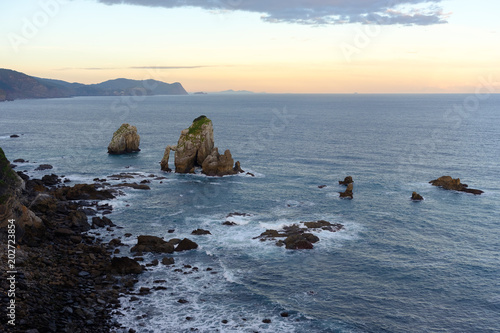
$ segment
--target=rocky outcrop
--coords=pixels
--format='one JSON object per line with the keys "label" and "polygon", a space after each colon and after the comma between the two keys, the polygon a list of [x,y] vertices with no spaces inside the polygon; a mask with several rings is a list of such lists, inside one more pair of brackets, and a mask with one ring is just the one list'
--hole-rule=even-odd
{"label": "rocky outcrop", "polygon": [[226,150],[223,155],[219,155],[218,148],[214,148],[211,153],[203,162],[202,167],[202,172],[209,176],[220,176],[227,175],[236,174],[237,172],[233,166],[234,162],[231,154],[229,150]]}
{"label": "rocky outcrop", "polygon": [[212,151],[214,147],[214,141],[212,121],[205,116],[200,116],[194,120],[190,127],[182,131],[179,139],[175,153],[175,172],[180,173],[194,173],[194,168],[202,166],[203,162]]}
{"label": "rocky outcrop", "polygon": [[421,195],[414,191],[412,194],[411,199],[411,200],[416,201],[420,201],[424,199]]}
{"label": "rocky outcrop", "polygon": [[339,192],[341,198],[348,198],[352,199],[353,197],[353,183],[349,183],[347,186],[346,191],[342,192]]}
{"label": "rocky outcrop", "polygon": [[[276,246],[285,246],[286,249],[313,249],[313,244],[320,240],[317,236],[311,233],[313,231],[319,232],[324,231],[336,232],[343,229],[343,225],[338,223],[334,224],[323,220],[308,222],[300,222],[300,224],[294,224],[289,226],[285,226],[282,230],[278,230],[268,229],[259,236],[254,238],[263,241],[271,240],[276,241]],[[278,238],[284,238],[277,241],[275,240]]]}
{"label": "rocky outcrop", "polygon": [[177,245],[175,249],[176,252],[191,250],[196,249],[198,248],[198,244],[186,238],[182,239]]}
{"label": "rocky outcrop", "polygon": [[229,150],[226,150],[223,155],[219,154],[218,148],[214,146],[214,138],[212,121],[207,117],[202,115],[194,120],[190,127],[182,131],[180,137],[176,146],[167,146],[161,163],[161,169],[168,172],[171,171],[168,165],[170,151],[175,149],[175,173],[194,173],[196,167],[201,167],[203,173],[209,176],[219,176],[230,175],[244,172],[241,168],[239,161],[235,163]]}
{"label": "rocky outcrop", "polygon": [[346,186],[352,183],[353,183],[353,178],[350,176],[346,176],[348,177],[345,177],[343,181],[339,181],[339,185],[344,185]]}
{"label": "rocky outcrop", "polygon": [[131,248],[131,252],[144,252],[165,253],[174,253],[174,245],[166,241],[161,238],[154,236],[150,236],[142,235],[138,237],[138,244]]}
{"label": "rocky outcrop", "polygon": [[169,163],[168,165],[171,150],[176,151],[177,146],[172,146],[168,145],[165,150],[164,155],[160,163],[161,165],[161,170],[164,171],[169,172],[173,171],[169,168]]}
{"label": "rocky outcrop", "polygon": [[109,268],[109,272],[113,274],[127,275],[128,274],[138,274],[143,271],[143,267],[139,263],[134,260],[127,257],[112,257],[111,264]]}
{"label": "rocky outcrop", "polygon": [[140,141],[140,137],[137,132],[137,128],[128,124],[122,124],[120,128],[114,133],[111,141],[108,147],[108,154],[122,154],[136,152],[140,151],[139,147]]}
{"label": "rocky outcrop", "polygon": [[451,190],[464,192],[471,193],[477,195],[484,193],[483,191],[476,189],[470,189],[467,184],[463,184],[461,183],[459,178],[455,179],[454,179],[450,176],[443,176],[439,178],[428,182],[434,186],[437,186],[447,190]]}

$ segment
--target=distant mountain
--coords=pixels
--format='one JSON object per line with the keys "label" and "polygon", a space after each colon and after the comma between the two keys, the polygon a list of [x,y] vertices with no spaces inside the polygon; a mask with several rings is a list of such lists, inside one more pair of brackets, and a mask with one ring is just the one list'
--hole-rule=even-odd
{"label": "distant mountain", "polygon": [[243,94],[252,94],[255,92],[244,90],[240,90],[236,91],[232,89],[228,89],[230,90],[227,90],[219,92],[219,93],[224,94],[230,93]]}
{"label": "distant mountain", "polygon": [[0,101],[20,99],[47,98],[53,98],[79,96],[118,96],[141,95],[186,95],[188,94],[181,84],[177,82],[171,84],[155,80],[140,80],[118,79],[106,81],[98,84],[87,85],[79,83],[70,83],[65,81],[33,77],[19,72],[7,69],[0,69]]}

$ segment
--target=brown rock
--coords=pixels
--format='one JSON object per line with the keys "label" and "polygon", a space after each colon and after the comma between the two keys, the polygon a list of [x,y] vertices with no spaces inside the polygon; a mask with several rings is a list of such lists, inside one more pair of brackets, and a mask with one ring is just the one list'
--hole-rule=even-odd
{"label": "brown rock", "polygon": [[354,182],[353,181],[353,180],[351,176],[347,176],[343,181],[339,181],[339,185],[344,185],[346,186]]}
{"label": "brown rock", "polygon": [[226,150],[223,155],[220,155],[216,146],[211,152],[209,156],[203,161],[202,168],[203,173],[209,176],[217,176],[232,175],[238,173],[233,166],[234,161],[231,154],[229,150]]}
{"label": "brown rock", "polygon": [[178,243],[176,249],[175,247],[175,251],[181,251],[192,250],[198,248],[198,244],[186,238],[185,238],[180,242]]}
{"label": "brown rock", "polygon": [[150,236],[142,235],[138,237],[138,244],[131,248],[131,252],[145,252],[166,253],[174,253],[174,246],[170,243],[160,238],[155,236]]}
{"label": "brown rock", "polygon": [[201,166],[206,157],[211,153],[214,146],[213,128],[212,121],[205,116],[200,116],[194,120],[190,127],[182,131],[175,151],[175,172],[180,173],[194,173],[194,168],[197,166]]}
{"label": "brown rock", "polygon": [[136,152],[140,151],[139,147],[140,141],[140,137],[137,132],[137,128],[128,124],[122,124],[120,128],[114,133],[111,141],[108,147],[108,154],[120,154]]}
{"label": "brown rock", "polygon": [[463,184],[461,183],[459,178],[455,179],[454,179],[450,176],[443,176],[439,178],[428,182],[431,183],[433,186],[437,186],[447,190],[452,190],[465,192],[470,193],[477,195],[484,193],[483,191],[476,189],[469,189],[467,184]]}
{"label": "brown rock", "polygon": [[413,192],[411,198],[411,200],[416,201],[420,201],[424,199],[421,195],[416,192]]}
{"label": "brown rock", "polygon": [[142,272],[143,270],[142,266],[134,260],[127,257],[113,257],[111,261],[111,266],[110,264],[109,271],[112,273],[125,275],[128,274],[138,274]]}
{"label": "brown rock", "polygon": [[353,197],[353,183],[349,183],[345,192],[339,192],[341,198],[348,198],[352,199]]}

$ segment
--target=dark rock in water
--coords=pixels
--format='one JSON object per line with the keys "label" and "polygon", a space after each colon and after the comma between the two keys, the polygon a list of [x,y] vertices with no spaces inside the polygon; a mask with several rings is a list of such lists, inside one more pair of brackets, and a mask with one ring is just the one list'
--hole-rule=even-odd
{"label": "dark rock in water", "polygon": [[341,198],[348,198],[352,199],[353,197],[353,183],[349,183],[345,192],[339,192]]}
{"label": "dark rock in water", "polygon": [[54,195],[57,199],[64,200],[104,200],[111,199],[115,198],[111,190],[97,190],[96,185],[92,184],[78,184],[71,187],[64,187],[58,188],[54,190]]}
{"label": "dark rock in water", "polygon": [[150,190],[151,188],[147,185],[143,184],[131,183],[120,183],[122,184],[113,185],[113,187],[129,187],[135,189],[146,190]]}
{"label": "dark rock in water", "polygon": [[191,232],[192,235],[208,235],[210,234],[211,236],[211,232],[207,230],[201,229],[197,229]]}
{"label": "dark rock in water", "polygon": [[246,176],[247,175],[254,177],[256,176],[252,173],[248,172],[246,172]]}
{"label": "dark rock in water", "polygon": [[130,274],[140,274],[143,270],[142,266],[134,260],[127,257],[113,257],[109,269],[108,269],[110,273],[117,274],[125,275]]}
{"label": "dark rock in water", "polygon": [[138,244],[131,248],[131,252],[144,252],[167,253],[174,253],[174,247],[171,243],[167,242],[161,238],[154,236],[150,236],[142,235],[138,237]]}
{"label": "dark rock in water", "polygon": [[226,221],[222,223],[224,225],[231,226],[238,225],[234,222],[230,221]]}
{"label": "dark rock in water", "polygon": [[353,180],[351,176],[346,176],[348,177],[345,177],[343,181],[339,181],[339,185],[344,185],[346,186],[354,182],[353,181]]}
{"label": "dark rock in water", "polygon": [[25,163],[28,162],[23,159],[16,159],[12,162],[17,163]]}
{"label": "dark rock in water", "polygon": [[289,313],[287,312],[283,312],[279,314],[281,315],[279,316],[284,317],[289,317]]}
{"label": "dark rock in water", "polygon": [[140,137],[137,132],[137,128],[128,124],[122,124],[120,128],[114,133],[111,141],[108,147],[108,154],[122,154],[136,152],[140,151],[139,147],[140,143]]}
{"label": "dark rock in water", "polygon": [[41,171],[46,170],[53,169],[53,166],[48,164],[42,164],[38,166],[35,170],[37,171]]}
{"label": "dark rock in water", "polygon": [[198,248],[198,244],[186,238],[183,239],[183,240],[178,243],[176,249],[175,247],[175,251],[179,252],[180,251],[192,250]]}
{"label": "dark rock in water", "polygon": [[269,319],[265,319],[263,320],[262,321],[262,322],[267,324],[271,323],[271,320]]}
{"label": "dark rock in water", "polygon": [[10,138],[17,138],[20,136],[16,134],[12,134],[14,135],[10,135]]}
{"label": "dark rock in water", "polygon": [[320,185],[317,187],[321,189],[326,187],[328,185]]}
{"label": "dark rock in water", "polygon": [[23,171],[18,171],[17,173],[19,177],[25,181],[29,180],[29,176],[22,172]]}
{"label": "dark rock in water", "polygon": [[227,218],[235,216],[240,216],[244,217],[247,216],[251,216],[251,214],[246,213],[234,212],[233,213],[229,213],[226,217]]}
{"label": "dark rock in water", "polygon": [[319,242],[319,238],[308,231],[315,231],[319,232],[324,231],[336,232],[343,229],[343,224],[333,224],[327,221],[319,220],[320,221],[308,222],[299,222],[305,226],[303,227],[298,224],[294,224],[283,227],[283,229],[279,231],[278,230],[268,229],[259,236],[254,238],[262,241],[271,240],[276,240],[276,238],[286,238],[283,240],[281,239],[276,242],[276,246],[286,246],[287,249],[313,249],[313,243]]}
{"label": "dark rock in water", "polygon": [[416,201],[420,201],[424,199],[421,195],[416,192],[413,192],[411,198],[411,200]]}
{"label": "dark rock in water", "polygon": [[240,163],[241,162],[237,161],[234,166],[233,170],[238,173],[244,173],[244,170],[241,169]]}
{"label": "dark rock in water", "polygon": [[175,262],[174,258],[168,257],[164,257],[162,260],[162,264],[165,265],[171,265],[175,264]]}
{"label": "dark rock in water", "polygon": [[184,299],[183,300],[182,298],[178,300],[178,303],[183,304],[188,303],[188,301]]}
{"label": "dark rock in water", "polygon": [[62,182],[61,181],[60,178],[56,175],[54,174],[50,174],[52,175],[45,175],[42,177],[42,181],[45,186],[53,186],[58,184]]}
{"label": "dark rock in water", "polygon": [[476,189],[469,189],[467,184],[463,184],[461,183],[459,178],[455,179],[454,179],[450,176],[443,176],[439,178],[428,182],[430,183],[434,186],[437,186],[447,190],[452,190],[470,193],[477,195],[484,193],[483,191]]}

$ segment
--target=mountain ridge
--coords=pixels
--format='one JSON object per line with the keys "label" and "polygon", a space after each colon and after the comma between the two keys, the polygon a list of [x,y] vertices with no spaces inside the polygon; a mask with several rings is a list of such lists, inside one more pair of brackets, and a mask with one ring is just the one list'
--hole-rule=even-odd
{"label": "mountain ridge", "polygon": [[151,79],[145,80],[135,80],[122,78],[114,79],[95,84],[85,84],[74,82],[72,83],[61,80],[34,77],[14,70],[0,68],[0,101],[9,101],[20,99],[59,98],[81,96],[129,96],[160,95],[186,95],[188,94],[180,82],[168,83]]}

